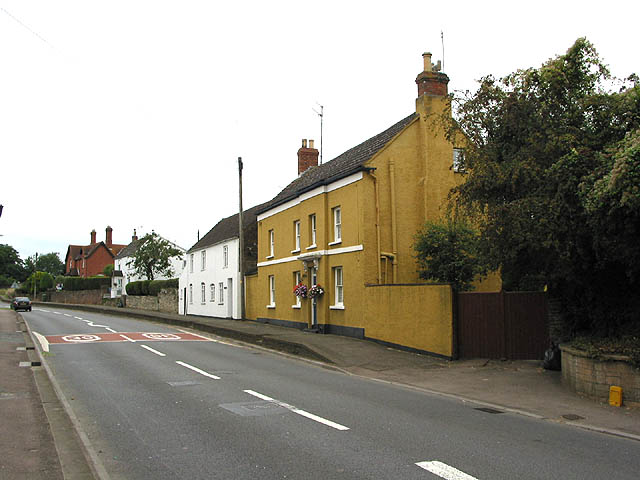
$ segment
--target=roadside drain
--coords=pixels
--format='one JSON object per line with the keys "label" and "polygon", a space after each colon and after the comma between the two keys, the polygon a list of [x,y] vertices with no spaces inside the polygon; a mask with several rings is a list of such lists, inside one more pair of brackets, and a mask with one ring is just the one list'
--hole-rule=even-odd
{"label": "roadside drain", "polygon": [[573,421],[580,420],[586,418],[575,414],[565,414],[561,416],[567,420]]}
{"label": "roadside drain", "polygon": [[19,362],[19,367],[32,367],[41,366],[41,362],[37,361],[33,361],[35,362]]}
{"label": "roadside drain", "polygon": [[488,407],[479,407],[473,409],[478,410],[486,413],[495,414],[501,414],[505,412]]}

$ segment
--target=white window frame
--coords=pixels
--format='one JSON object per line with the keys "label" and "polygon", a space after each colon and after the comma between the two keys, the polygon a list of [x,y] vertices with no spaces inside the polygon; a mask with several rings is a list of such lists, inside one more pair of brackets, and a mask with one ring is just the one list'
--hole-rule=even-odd
{"label": "white window frame", "polygon": [[301,240],[301,225],[299,220],[295,220],[297,221],[294,221],[294,250],[291,251],[291,253],[296,253],[300,252]]}
{"label": "white window frame", "polygon": [[228,261],[229,257],[228,252],[228,245],[224,245],[223,248],[223,268],[228,268]]}
{"label": "white window frame", "polygon": [[202,305],[206,304],[206,287],[205,282],[201,282],[201,303]]}
{"label": "white window frame", "polygon": [[269,298],[270,302],[267,306],[267,308],[275,308],[276,304],[275,303],[275,276],[273,275],[269,275],[268,280],[269,278]]}
{"label": "white window frame", "polygon": [[330,246],[335,245],[341,243],[342,239],[341,216],[341,207],[337,206],[332,209],[332,213],[334,230],[334,241],[329,243]]}
{"label": "white window frame", "polygon": [[317,218],[315,214],[311,214],[309,217],[310,229],[310,235],[311,243],[307,249],[309,249],[316,248],[317,244],[316,245],[317,227]]}
{"label": "white window frame", "polygon": [[201,253],[201,271],[204,271],[206,268],[206,250],[203,250]]}
{"label": "white window frame", "polygon": [[[302,279],[300,271],[295,271],[294,274],[294,286],[300,284]],[[301,308],[301,298],[298,296],[294,294],[295,300],[295,304],[291,306],[293,307],[291,308],[297,308],[297,309]]]}
{"label": "white window frame", "polygon": [[452,168],[455,173],[461,173],[465,171],[464,166],[464,149],[460,148],[453,148],[453,164]]}
{"label": "white window frame", "polygon": [[223,282],[219,282],[218,289],[219,287],[219,300],[218,304],[220,305],[224,304],[224,286]]}
{"label": "white window frame", "polygon": [[274,257],[275,243],[275,234],[273,229],[272,229],[270,230],[269,231],[269,255],[266,257],[269,259]]}
{"label": "white window frame", "polygon": [[211,283],[210,286],[210,302],[215,302],[215,283]]}
{"label": "white window frame", "polygon": [[343,273],[343,266],[333,267],[334,287],[334,305],[330,306],[331,309],[344,309],[344,296]]}
{"label": "white window frame", "polygon": [[190,273],[193,273],[194,269],[194,253],[191,253],[190,256]]}

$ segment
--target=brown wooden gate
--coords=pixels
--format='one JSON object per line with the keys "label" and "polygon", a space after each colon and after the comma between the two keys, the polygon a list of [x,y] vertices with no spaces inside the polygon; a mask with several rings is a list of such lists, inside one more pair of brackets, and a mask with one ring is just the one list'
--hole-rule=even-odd
{"label": "brown wooden gate", "polygon": [[459,358],[522,359],[542,359],[544,352],[549,346],[546,294],[542,292],[502,292],[498,293],[457,293],[457,324],[458,354]]}

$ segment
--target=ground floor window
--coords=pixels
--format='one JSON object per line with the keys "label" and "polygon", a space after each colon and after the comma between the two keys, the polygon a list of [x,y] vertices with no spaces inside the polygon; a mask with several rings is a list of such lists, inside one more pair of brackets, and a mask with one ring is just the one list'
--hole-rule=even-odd
{"label": "ground floor window", "polygon": [[223,304],[224,302],[224,297],[223,293],[224,287],[223,282],[220,282],[218,288],[219,286],[219,304]]}
{"label": "ground floor window", "polygon": [[274,307],[275,305],[275,279],[274,275],[270,275],[269,278],[269,296],[270,302],[269,306]]}
{"label": "ground floor window", "polygon": [[215,300],[215,284],[211,283],[213,284],[210,284],[210,302],[214,302]]}
{"label": "ground floor window", "polygon": [[334,306],[339,307],[344,307],[343,288],[343,267],[334,267],[333,272],[334,270]]}
{"label": "ground floor window", "polygon": [[192,304],[193,304],[193,286],[191,283],[189,286],[189,303]]}
{"label": "ground floor window", "polygon": [[201,284],[201,304],[205,304],[206,302],[206,291],[205,284],[203,281]]}

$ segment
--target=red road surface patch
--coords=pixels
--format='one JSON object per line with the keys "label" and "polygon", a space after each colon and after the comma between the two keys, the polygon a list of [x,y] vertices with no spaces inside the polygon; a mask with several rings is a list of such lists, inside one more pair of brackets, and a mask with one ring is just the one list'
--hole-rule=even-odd
{"label": "red road surface patch", "polygon": [[79,334],[46,336],[47,341],[51,344],[83,344],[103,342],[124,342],[175,341],[210,341],[204,337],[186,333],[159,333],[127,332],[120,333]]}

